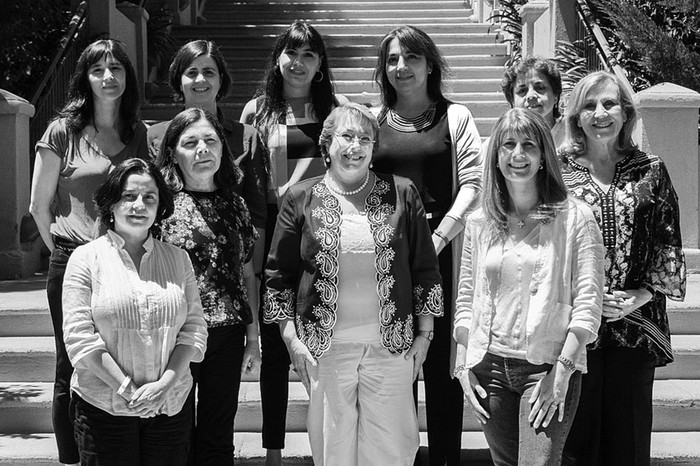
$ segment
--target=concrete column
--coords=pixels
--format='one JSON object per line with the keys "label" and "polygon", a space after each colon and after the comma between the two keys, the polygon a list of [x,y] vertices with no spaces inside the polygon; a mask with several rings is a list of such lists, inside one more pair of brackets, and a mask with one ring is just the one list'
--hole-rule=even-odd
{"label": "concrete column", "polygon": [[35,113],[34,107],[24,99],[4,90],[0,89],[0,133],[3,138],[0,154],[0,172],[3,176],[0,186],[0,255],[0,279],[23,278],[28,277],[40,268],[40,258],[41,240],[22,243],[20,236],[24,216],[29,220],[28,213],[30,194],[30,167],[29,120]]}
{"label": "concrete column", "polygon": [[524,57],[529,56],[538,56],[546,58],[550,58],[554,56],[555,46],[552,33],[553,29],[552,23],[553,19],[552,15],[553,11],[548,0],[531,0],[521,8],[520,14],[522,21],[522,53]]}
{"label": "concrete column", "polygon": [[145,9],[130,3],[120,3],[117,8],[120,12],[134,24],[134,43],[135,57],[131,57],[133,62],[139,83],[140,96],[144,97],[145,83],[148,77],[147,33],[147,21],[149,17]]}
{"label": "concrete column", "polygon": [[700,93],[671,83],[660,83],[636,94],[635,98],[642,121],[638,126],[635,140],[641,141],[641,149],[661,157],[665,162],[679,198],[683,244],[684,248],[700,248],[699,231],[700,227],[698,209],[700,202],[698,187],[700,176],[698,160],[699,156],[698,145],[698,110],[700,106]]}

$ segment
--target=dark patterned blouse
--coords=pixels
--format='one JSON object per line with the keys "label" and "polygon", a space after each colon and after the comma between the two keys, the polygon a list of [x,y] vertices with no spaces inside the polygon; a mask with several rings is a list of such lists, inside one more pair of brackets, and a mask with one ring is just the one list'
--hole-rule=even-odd
{"label": "dark patterned blouse", "polygon": [[246,325],[253,322],[243,275],[244,264],[251,259],[253,245],[258,236],[252,224],[249,212],[243,199],[235,193],[221,189],[213,192],[201,192],[181,191],[175,195],[175,214],[162,222],[161,229],[162,240],[184,249],[188,252],[193,265],[204,311],[205,320],[210,328],[236,324],[240,323]]}
{"label": "dark patterned blouse", "polygon": [[663,366],[673,361],[666,305],[666,297],[676,300],[684,300],[686,283],[685,261],[681,243],[678,199],[664,163],[656,156],[635,150],[618,163],[609,191],[604,192],[592,178],[588,170],[569,156],[564,156],[563,179],[573,195],[590,205],[602,230],[606,249],[605,263],[606,291],[634,289],[647,285],[655,290],[652,300],[620,320],[610,323],[603,319],[596,342],[591,344],[590,349],[605,347],[638,347],[646,349],[654,358],[657,366]]}

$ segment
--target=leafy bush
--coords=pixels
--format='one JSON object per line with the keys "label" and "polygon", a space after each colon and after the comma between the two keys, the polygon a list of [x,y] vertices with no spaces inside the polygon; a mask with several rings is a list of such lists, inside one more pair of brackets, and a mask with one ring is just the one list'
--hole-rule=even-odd
{"label": "leafy bush", "polygon": [[591,6],[622,67],[627,70],[632,85],[637,91],[661,82],[671,82],[700,92],[700,14],[691,1],[615,0],[590,0]]}
{"label": "leafy bush", "polygon": [[69,0],[2,0],[0,4],[0,20],[3,24],[0,28],[0,87],[24,98],[30,100],[33,92],[49,65],[71,16]]}

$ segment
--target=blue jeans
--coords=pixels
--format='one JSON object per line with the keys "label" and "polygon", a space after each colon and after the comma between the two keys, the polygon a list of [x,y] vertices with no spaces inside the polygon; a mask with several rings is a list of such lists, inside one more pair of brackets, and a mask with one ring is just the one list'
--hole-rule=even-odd
{"label": "blue jeans", "polygon": [[497,466],[525,464],[530,466],[541,465],[561,465],[564,445],[574,417],[581,389],[581,374],[578,370],[571,376],[565,403],[564,420],[558,423],[557,413],[548,426],[535,429],[528,421],[530,406],[529,399],[536,385],[552,368],[551,364],[534,365],[525,360],[513,358],[504,358],[487,352],[481,362],[471,369],[487,393],[487,398],[479,400],[491,418],[482,427],[491,452],[493,462]]}
{"label": "blue jeans", "polygon": [[189,397],[180,412],[174,416],[160,415],[150,418],[144,418],[124,416],[115,416],[100,409],[85,401],[74,393],[71,402],[75,427],[76,439],[80,449],[80,466],[182,466],[186,465],[193,407],[193,399]]}
{"label": "blue jeans", "polygon": [[70,382],[73,371],[65,346],[63,335],[62,288],[66,266],[73,249],[77,246],[69,241],[54,237],[56,246],[51,254],[47,278],[47,298],[54,332],[56,352],[56,366],[52,408],[52,421],[57,445],[59,462],[67,464],[78,463],[79,459],[78,449],[75,441],[70,411]]}

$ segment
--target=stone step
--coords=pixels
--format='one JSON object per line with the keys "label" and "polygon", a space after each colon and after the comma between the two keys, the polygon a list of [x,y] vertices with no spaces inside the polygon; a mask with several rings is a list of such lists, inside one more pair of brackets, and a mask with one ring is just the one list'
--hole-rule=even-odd
{"label": "stone step", "polygon": [[[502,78],[504,70],[502,66],[455,66],[450,69],[450,78],[463,79],[467,79]],[[373,65],[372,67],[340,67],[331,69],[334,80],[371,80],[375,69]],[[265,70],[263,66],[259,68],[233,69],[230,70],[231,77],[234,82],[253,80],[259,81],[263,78]],[[170,92],[169,88],[166,84],[165,91]]]}
{"label": "stone step", "polygon": [[[208,18],[208,22],[204,25],[192,26],[173,26],[173,33],[177,36],[205,36],[211,34],[239,34],[246,35],[255,34],[276,36],[289,27],[290,23],[265,23],[257,22],[249,24],[222,24],[214,23],[212,18]],[[312,25],[324,38],[331,35],[361,30],[364,34],[377,34],[383,36],[398,25],[395,21],[388,20],[383,22],[364,23],[352,21],[339,21],[314,23]],[[496,34],[493,25],[482,23],[472,23],[464,22],[457,24],[452,24],[439,21],[432,23],[422,23],[419,28],[430,35],[445,32],[476,34]]]}
{"label": "stone step", "polygon": [[[251,27],[251,25],[271,26],[283,28],[287,27],[295,20],[307,21],[316,28],[326,26],[341,25],[364,26],[381,25],[387,32],[398,25],[403,24],[411,24],[420,28],[427,28],[435,24],[457,26],[468,25],[471,18],[468,10],[464,10],[464,14],[456,16],[439,17],[432,14],[415,17],[397,12],[394,18],[368,16],[364,17],[342,16],[336,14],[332,17],[321,17],[317,15],[313,18],[304,17],[305,15],[286,13],[276,17],[260,17],[253,21],[249,16],[242,16],[235,13],[225,12],[204,12],[204,25],[222,25],[234,27]],[[493,25],[485,23],[470,23],[476,24],[490,31],[495,29]]]}
{"label": "stone step", "polygon": [[[0,465],[25,466],[35,466],[58,463],[54,435],[49,433],[33,433],[22,435],[0,435]],[[652,465],[656,466],[700,464],[700,432],[686,432],[678,433],[652,432],[651,450]],[[258,466],[264,462],[265,451],[261,446],[261,437],[259,433],[237,432],[234,437],[235,455],[235,464],[242,466]],[[462,448],[460,464],[472,466],[491,466],[490,456],[483,432],[463,432],[462,437]],[[285,441],[286,447],[283,452],[284,463],[291,466],[313,466],[307,433],[287,433]],[[427,464],[427,435],[421,432],[421,446],[420,451],[422,464]]]}
{"label": "stone step", "polygon": [[321,1],[317,2],[303,1],[286,2],[282,1],[262,2],[207,2],[205,6],[205,12],[244,11],[267,12],[274,13],[280,11],[320,11],[330,13],[336,10],[360,10],[376,8],[381,9],[404,10],[427,9],[442,9],[446,8],[463,9],[464,5],[463,0],[439,0],[435,1],[423,0],[411,0],[402,2],[381,0],[375,1],[349,1]]}
{"label": "stone step", "polygon": [[[177,30],[173,35],[181,44],[198,39],[205,39],[215,41],[220,47],[227,46],[266,46],[271,52],[277,40],[278,32],[263,33],[253,30],[246,34],[233,31],[221,27],[222,30]],[[324,41],[329,54],[334,56],[334,50],[338,47],[354,45],[370,45],[376,47],[380,44],[381,40],[390,29],[375,33],[365,31],[363,27],[359,27],[345,33],[332,33],[324,35]],[[499,43],[500,41],[496,34],[449,32],[437,32],[429,35],[439,47],[451,44],[482,44]]]}
{"label": "stone step", "polygon": [[[52,432],[51,415],[52,383],[0,383],[0,433],[24,434],[38,432]],[[657,380],[654,385],[654,423],[653,428],[655,432],[683,432],[700,431],[700,380]],[[235,428],[237,432],[260,432],[262,427],[259,383],[255,381],[242,381],[239,397],[239,405]],[[302,383],[298,382],[290,382],[287,418],[287,432],[305,432],[308,397]],[[419,400],[418,411],[420,431],[425,431],[426,427],[425,419],[424,388],[423,384],[419,384],[418,394]],[[463,430],[468,432],[479,431],[480,426],[469,410],[465,408],[463,420]]]}
{"label": "stone step", "polygon": [[[53,336],[7,336],[0,339],[0,382],[44,382],[53,380],[55,365],[55,348]],[[684,379],[689,380],[700,379],[700,335],[672,335],[672,342],[675,358],[675,362],[656,371],[656,380],[671,379]]]}
{"label": "stone step", "polygon": [[[507,52],[507,43],[495,43],[475,44],[443,44],[439,47],[441,51],[447,58],[449,63],[452,63],[448,56],[456,54],[465,54],[469,56],[477,55],[498,56],[505,56]],[[241,45],[235,44],[231,45],[227,43],[221,45],[220,49],[227,59],[231,56],[240,57],[267,57],[271,51],[271,47],[266,44],[261,44]],[[376,62],[377,50],[377,43],[373,44],[354,44],[340,45],[328,51],[329,56],[335,58],[358,57],[374,57]]]}
{"label": "stone step", "polygon": [[362,5],[362,8],[356,9],[343,8],[330,11],[308,10],[282,7],[271,11],[263,11],[252,8],[243,8],[237,11],[205,9],[203,17],[208,21],[212,16],[219,21],[230,20],[234,22],[264,23],[272,21],[277,22],[291,22],[295,20],[300,20],[315,24],[318,20],[344,21],[342,20],[355,22],[359,18],[371,18],[385,22],[390,19],[395,20],[397,25],[404,24],[410,24],[414,18],[421,17],[424,21],[428,19],[432,22],[446,18],[452,18],[462,23],[468,22],[472,15],[472,11],[464,8],[448,8],[432,9],[418,8],[409,10],[388,8],[374,9],[367,5]]}

